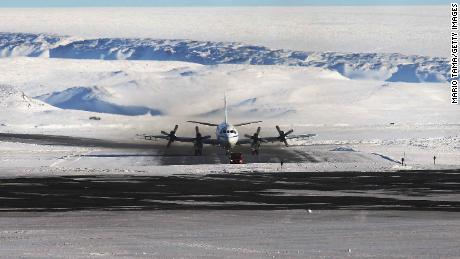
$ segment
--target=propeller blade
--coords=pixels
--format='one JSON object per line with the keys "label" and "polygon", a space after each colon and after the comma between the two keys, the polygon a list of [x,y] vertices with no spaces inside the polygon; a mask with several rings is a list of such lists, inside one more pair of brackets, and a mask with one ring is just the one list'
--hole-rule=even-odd
{"label": "propeller blade", "polygon": [[243,135],[247,138],[252,139],[254,137],[247,134]]}
{"label": "propeller blade", "polygon": [[197,125],[195,128],[196,132],[196,134],[197,134],[201,133],[199,131],[199,127]]}
{"label": "propeller blade", "polygon": [[212,137],[208,135],[203,137],[201,138],[203,139],[210,139]]}
{"label": "propeller blade", "polygon": [[286,131],[284,135],[286,136],[294,132],[292,128],[291,131],[290,129],[287,133]]}
{"label": "propeller blade", "polygon": [[286,147],[290,146],[289,145],[286,139],[283,140],[285,141],[283,141]]}
{"label": "propeller blade", "polygon": [[280,133],[281,135],[281,130],[279,126],[277,125],[276,124],[276,128],[279,134]]}
{"label": "propeller blade", "polygon": [[256,132],[257,134],[258,136],[261,130],[261,127],[258,127]]}
{"label": "propeller blade", "polygon": [[176,135],[175,134],[178,128],[178,125],[175,125],[174,129],[169,133],[165,132],[166,131],[161,131],[162,134],[168,136],[168,142],[166,146],[168,148],[169,148],[173,141],[174,142],[176,138]]}

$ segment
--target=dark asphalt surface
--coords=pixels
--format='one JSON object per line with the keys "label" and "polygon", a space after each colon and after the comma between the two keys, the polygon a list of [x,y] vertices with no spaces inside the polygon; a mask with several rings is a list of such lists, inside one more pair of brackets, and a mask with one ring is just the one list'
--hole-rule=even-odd
{"label": "dark asphalt surface", "polygon": [[[319,210],[339,210],[343,209],[378,210],[460,211],[460,170],[444,171],[376,172],[338,172],[316,173],[294,172],[217,174],[199,175],[145,176],[119,175],[40,177],[5,178],[0,180],[0,211],[61,211],[84,210],[173,210],[177,209],[268,210],[310,209]],[[93,147],[99,147],[123,151],[109,156],[155,156],[164,164],[228,163],[228,159],[225,155],[225,151],[216,147],[206,147],[202,157],[192,156],[193,147],[189,145],[175,145],[168,149],[156,143],[122,143],[105,140],[43,135],[10,134],[0,133],[0,141],[18,142],[45,145],[59,145]],[[237,147],[235,151],[244,152],[247,162],[276,162],[281,159],[287,162],[317,162],[314,158],[305,153],[295,149],[285,149],[276,145],[264,147],[259,157],[250,156],[248,147]],[[106,154],[88,154],[88,156],[103,156]]]}
{"label": "dark asphalt surface", "polygon": [[[146,157],[151,156],[159,160],[162,165],[181,165],[204,164],[215,164],[230,163],[223,148],[206,145],[204,148],[202,156],[194,156],[194,148],[192,144],[188,144],[174,143],[170,148],[166,149],[165,142],[159,141],[145,141],[145,143],[119,142],[109,140],[63,136],[32,134],[22,134],[0,133],[0,141],[25,143],[29,144],[48,145],[76,146],[81,147],[97,147],[101,148],[135,150],[142,151],[142,154],[138,154]],[[238,146],[232,151],[243,153],[244,158],[246,163],[279,163],[281,160],[287,163],[294,162],[318,162],[315,158],[303,152],[286,148],[280,144],[268,144],[261,147],[261,152],[259,156],[253,156],[248,145],[242,146]],[[129,156],[134,153],[129,152],[124,155]],[[144,151],[152,151],[146,153]]]}
{"label": "dark asphalt surface", "polygon": [[301,209],[324,210],[405,210],[428,211],[460,211],[460,169],[450,171],[424,171],[372,173],[349,172],[307,173],[301,172],[225,174],[160,176],[122,176],[118,175],[49,177],[43,178],[14,178],[0,179],[0,211],[61,211],[84,210],[174,210],[178,209],[195,210],[209,209],[228,210],[282,210]]}
{"label": "dark asphalt surface", "polygon": [[0,133],[0,141],[43,145],[58,145],[67,146],[90,147],[115,148],[138,149],[151,149],[152,146],[147,140],[145,144],[141,143],[125,143],[107,140],[89,138],[85,138],[66,136],[53,135],[31,134]]}

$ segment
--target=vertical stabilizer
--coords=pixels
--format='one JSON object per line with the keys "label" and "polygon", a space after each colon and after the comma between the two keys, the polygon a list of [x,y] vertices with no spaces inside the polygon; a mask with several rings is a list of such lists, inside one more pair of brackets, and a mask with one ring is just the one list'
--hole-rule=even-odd
{"label": "vertical stabilizer", "polygon": [[225,93],[224,95],[224,107],[225,117],[225,121],[226,125],[228,123],[228,119],[227,106],[227,97]]}

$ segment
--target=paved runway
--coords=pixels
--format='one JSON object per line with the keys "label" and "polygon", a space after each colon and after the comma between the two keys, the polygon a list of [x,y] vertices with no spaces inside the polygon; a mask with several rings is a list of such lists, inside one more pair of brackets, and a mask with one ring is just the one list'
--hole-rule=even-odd
{"label": "paved runway", "polygon": [[[127,150],[123,153],[117,153],[121,157],[135,156],[152,157],[159,160],[162,165],[180,165],[203,164],[224,164],[230,162],[222,148],[213,146],[205,146],[203,152],[203,156],[195,156],[193,145],[189,144],[174,143],[169,149],[166,149],[165,142],[160,141],[131,142],[120,142],[108,140],[87,138],[82,138],[67,136],[61,136],[34,134],[22,134],[0,133],[0,141],[16,142],[32,144],[47,145],[57,145],[87,147],[97,147],[118,150]],[[318,162],[315,158],[306,153],[296,150],[286,148],[280,144],[268,144],[261,147],[261,152],[259,156],[252,156],[249,145],[243,146],[237,146],[233,152],[242,152],[246,163],[277,163],[283,161],[287,163],[292,162]],[[89,154],[88,157],[104,157],[104,154]],[[117,154],[111,153],[105,156],[117,156]]]}
{"label": "paved runway", "polygon": [[119,175],[47,177],[43,178],[12,178],[0,179],[0,211],[60,211],[83,210],[176,210],[180,209],[195,210],[207,209],[230,210],[290,210],[294,209],[335,210],[349,209],[354,210],[409,210],[432,211],[460,211],[460,170],[454,171],[422,171],[377,173],[349,172],[305,173],[296,172],[192,175],[154,176],[127,176]]}
{"label": "paved runway", "polygon": [[[460,222],[457,215],[460,210],[460,170],[442,171],[375,172],[334,172],[210,173],[206,175],[188,173],[162,176],[128,175],[77,175],[71,161],[78,160],[76,166],[106,163],[118,167],[120,162],[154,164],[227,163],[224,152],[212,147],[206,148],[203,158],[192,156],[192,146],[174,146],[168,150],[155,143],[123,143],[101,140],[55,136],[0,134],[0,140],[45,145],[64,145],[96,148],[69,148],[70,153],[47,156],[38,155],[36,159],[45,159],[44,168],[56,165],[68,168],[62,176],[14,177],[0,178],[0,257],[15,258],[33,257],[58,258],[90,258],[94,257],[159,258],[199,257],[214,258],[370,258],[456,258],[459,253],[458,245]],[[284,149],[277,146],[264,146],[260,162],[279,158],[289,161],[315,162],[322,157],[329,158],[332,151],[330,146],[315,146],[310,149]],[[359,152],[337,152],[335,158],[357,159],[364,155]],[[319,147],[326,151],[326,156],[317,155]],[[246,159],[253,159],[244,148]]]}
{"label": "paved runway", "polygon": [[[121,210],[128,209],[141,210],[164,209],[235,209],[244,210],[315,209],[371,209],[460,211],[460,171],[448,171],[372,172],[352,172],[304,173],[296,172],[211,174],[205,175],[139,176],[117,176],[113,175],[87,176],[70,176],[40,178],[12,178],[0,179],[0,210],[52,210],[84,210],[88,209]],[[155,143],[123,143],[106,140],[43,135],[11,134],[1,133],[0,140],[45,145],[65,145],[103,148],[77,156],[77,159],[88,159],[100,164],[101,160],[92,158],[105,158],[114,163],[120,160],[111,160],[112,156],[118,159],[131,156],[152,157],[161,164],[169,165],[229,163],[224,151],[216,147],[206,147],[203,156],[189,155],[194,151],[191,145],[174,145],[169,149]],[[235,151],[243,151],[247,162],[277,162],[281,159],[287,162],[318,162],[305,151],[272,145],[264,146],[261,156],[251,156],[247,147],[237,147]]]}

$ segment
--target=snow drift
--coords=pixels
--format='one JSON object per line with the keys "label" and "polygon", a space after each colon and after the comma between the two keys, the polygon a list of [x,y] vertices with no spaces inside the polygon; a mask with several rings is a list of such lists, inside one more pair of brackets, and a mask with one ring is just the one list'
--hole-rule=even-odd
{"label": "snow drift", "polygon": [[191,62],[205,65],[228,64],[275,65],[319,67],[338,72],[347,78],[396,82],[448,82],[449,63],[448,59],[444,58],[384,53],[347,53],[325,52],[309,52],[278,49],[270,49],[265,47],[232,42],[222,42],[178,40],[144,39],[110,38],[75,40],[69,37],[55,36],[42,34],[6,33],[0,33],[0,57],[19,56],[27,56],[31,57],[44,56],[52,58],[82,59],[123,60],[150,60]]}

